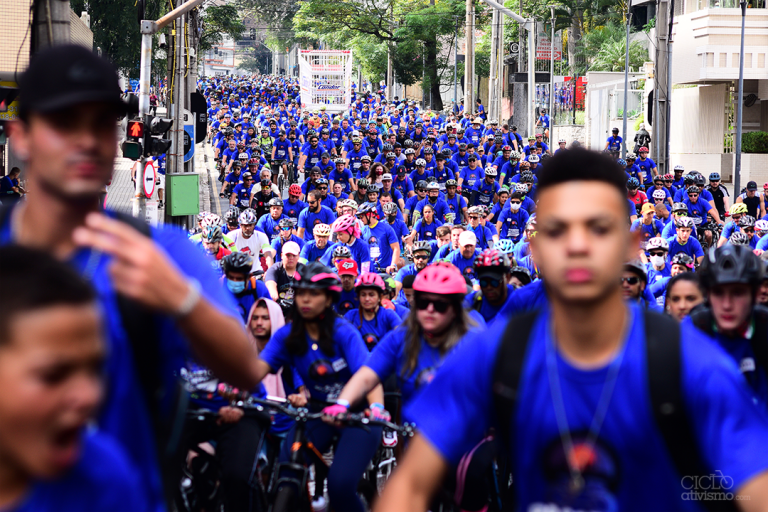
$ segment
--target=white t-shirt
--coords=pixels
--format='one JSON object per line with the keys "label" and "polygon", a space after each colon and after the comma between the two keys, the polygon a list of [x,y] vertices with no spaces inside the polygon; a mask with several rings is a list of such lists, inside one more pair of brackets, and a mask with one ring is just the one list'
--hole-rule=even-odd
{"label": "white t-shirt", "polygon": [[253,234],[250,238],[244,237],[240,228],[227,233],[234,243],[237,251],[252,255],[254,259],[252,270],[261,270],[259,259],[265,250],[271,251],[271,247],[267,235],[261,231],[255,230]]}

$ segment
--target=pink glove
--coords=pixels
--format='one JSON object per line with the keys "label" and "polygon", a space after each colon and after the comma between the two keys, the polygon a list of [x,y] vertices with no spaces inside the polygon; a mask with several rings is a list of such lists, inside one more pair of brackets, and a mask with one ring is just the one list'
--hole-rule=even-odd
{"label": "pink glove", "polygon": [[369,410],[369,415],[371,419],[381,421],[390,421],[391,417],[388,411],[380,404],[372,404]]}
{"label": "pink glove", "polygon": [[339,404],[335,404],[330,406],[325,407],[322,411],[323,414],[330,417],[337,417],[347,413],[348,408]]}

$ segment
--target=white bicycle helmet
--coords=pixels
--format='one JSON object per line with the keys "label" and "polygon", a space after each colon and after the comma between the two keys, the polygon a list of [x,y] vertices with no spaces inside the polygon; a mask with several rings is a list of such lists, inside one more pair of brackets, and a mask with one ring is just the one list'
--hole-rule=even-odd
{"label": "white bicycle helmet", "polygon": [[655,189],[657,190],[654,190],[652,195],[653,199],[664,199],[666,198],[666,194],[664,190],[660,189]]}
{"label": "white bicycle helmet", "polygon": [[497,176],[497,170],[496,168],[492,166],[488,166],[485,170],[485,175],[494,177]]}
{"label": "white bicycle helmet", "polygon": [[202,230],[209,226],[214,226],[223,227],[224,223],[221,217],[218,215],[211,213],[204,218],[201,223]]}
{"label": "white bicycle helmet", "polygon": [[661,237],[655,237],[650,239],[647,243],[646,250],[661,249],[667,251],[669,250],[669,245],[667,240]]}
{"label": "white bicycle helmet", "polygon": [[255,224],[257,220],[256,218],[256,214],[252,208],[248,208],[239,215],[238,221],[240,225],[246,225]]}
{"label": "white bicycle helmet", "polygon": [[313,229],[313,234],[316,236],[331,236],[331,226],[327,224],[321,223],[316,225]]}

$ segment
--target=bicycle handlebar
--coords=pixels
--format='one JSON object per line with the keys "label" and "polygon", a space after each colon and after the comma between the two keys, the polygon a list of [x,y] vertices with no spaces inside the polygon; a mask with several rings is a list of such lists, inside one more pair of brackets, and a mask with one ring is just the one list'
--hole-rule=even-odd
{"label": "bicycle handlebar", "polygon": [[[232,405],[243,409],[254,408],[260,411],[271,410],[283,413],[296,421],[305,423],[310,420],[323,418],[324,414],[320,412],[311,412],[305,407],[292,407],[286,399],[270,396],[266,399],[256,398],[245,392],[234,393]],[[348,413],[336,418],[337,422],[350,426],[359,426],[364,428],[372,426],[380,426],[396,432],[406,437],[413,437],[415,432],[414,425],[406,423],[399,425],[390,421],[371,419],[363,413]],[[227,389],[219,389],[222,396],[227,396]]]}

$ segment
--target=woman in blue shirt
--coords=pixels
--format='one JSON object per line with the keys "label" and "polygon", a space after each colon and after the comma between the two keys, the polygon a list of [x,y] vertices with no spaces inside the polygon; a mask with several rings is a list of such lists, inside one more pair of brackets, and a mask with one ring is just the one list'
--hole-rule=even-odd
{"label": "woman in blue shirt", "polygon": [[[417,221],[410,236],[413,242],[415,240],[428,241],[436,239],[436,229],[443,224],[434,218],[434,208],[428,203],[423,206],[423,218]],[[418,235],[417,239],[414,237]]]}
{"label": "woman in blue shirt", "polygon": [[401,319],[395,311],[381,307],[381,301],[386,289],[383,279],[377,273],[369,272],[360,275],[355,284],[355,288],[359,301],[359,308],[348,311],[343,317],[359,330],[368,349],[372,350],[385,335],[400,325]]}
{"label": "woman in blue shirt", "polygon": [[[270,372],[285,366],[295,369],[307,388],[313,401],[336,401],[344,385],[367,361],[368,353],[359,332],[333,312],[332,306],[342,289],[339,277],[329,268],[317,261],[299,267],[294,285],[295,295],[290,324],[278,330],[260,355],[257,372],[262,379]],[[331,507],[336,510],[362,512],[364,507],[356,493],[357,483],[378,448],[381,436],[381,428],[364,429],[355,427],[341,428],[326,424],[319,420],[311,420],[306,425],[306,432],[309,439],[321,453],[328,450],[337,436],[339,441],[334,454],[334,460],[328,475],[328,490]],[[383,409],[383,391],[378,385],[367,395],[373,409]],[[285,443],[280,458],[281,463],[289,461],[291,456],[291,443]],[[290,401],[295,406],[307,406],[307,397],[295,394]],[[290,431],[287,438],[293,438],[294,432]]]}
{"label": "woman in blue shirt", "polygon": [[466,293],[465,279],[452,267],[441,263],[429,266],[417,275],[413,284],[415,303],[411,313],[400,327],[386,335],[376,347],[368,360],[347,383],[339,396],[343,400],[353,403],[361,399],[392,375],[396,375],[398,387],[402,394],[403,405],[408,404],[416,394],[420,387],[431,382],[434,373],[448,353],[452,351],[474,324],[463,307],[462,301]]}

